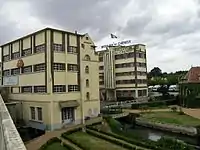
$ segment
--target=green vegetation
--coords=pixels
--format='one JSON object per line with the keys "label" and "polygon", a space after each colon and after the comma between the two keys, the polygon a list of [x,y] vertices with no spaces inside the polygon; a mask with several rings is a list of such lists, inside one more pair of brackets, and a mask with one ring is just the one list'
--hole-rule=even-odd
{"label": "green vegetation", "polygon": [[69,145],[68,145],[64,143],[61,145],[61,140],[59,138],[55,137],[51,139],[46,142],[39,150],[76,150],[74,148]]}
{"label": "green vegetation", "polygon": [[180,114],[180,112],[150,112],[146,113],[142,113],[141,115],[141,118],[146,119],[150,121],[155,122],[166,123],[179,125],[192,126],[196,126],[200,125],[200,120],[184,114]]}
{"label": "green vegetation", "polygon": [[53,143],[49,145],[48,145],[46,149],[44,150],[68,150],[68,149],[62,146],[61,147],[61,143]]}
{"label": "green vegetation", "polygon": [[170,99],[172,100],[158,101],[150,102],[146,103],[134,104],[132,104],[131,108],[133,109],[137,109],[144,108],[145,106],[146,109],[151,108],[165,108],[169,105],[174,105],[177,101],[174,99]]}
{"label": "green vegetation", "polygon": [[101,150],[105,149],[114,150],[123,150],[125,149],[121,147],[106,141],[99,138],[95,137],[83,132],[77,132],[67,135],[67,139],[70,139],[80,147],[85,150]]}
{"label": "green vegetation", "polygon": [[170,138],[162,138],[158,141],[156,142],[149,140],[144,139],[138,136],[133,133],[126,132],[126,130],[121,130],[122,126],[119,122],[109,117],[106,119],[110,127],[112,132],[108,132],[100,130],[100,131],[97,129],[91,126],[89,128],[93,130],[98,131],[105,134],[116,138],[119,139],[123,140],[127,142],[138,146],[148,148],[146,149],[163,150],[195,150],[190,146],[189,146],[186,144]]}

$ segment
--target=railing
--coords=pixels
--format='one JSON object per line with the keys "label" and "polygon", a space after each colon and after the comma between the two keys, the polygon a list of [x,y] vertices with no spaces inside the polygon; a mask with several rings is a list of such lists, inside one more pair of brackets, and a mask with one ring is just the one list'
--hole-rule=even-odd
{"label": "railing", "polygon": [[0,143],[0,150],[26,150],[26,148],[15,126],[12,119],[4,102],[1,95],[0,96]]}

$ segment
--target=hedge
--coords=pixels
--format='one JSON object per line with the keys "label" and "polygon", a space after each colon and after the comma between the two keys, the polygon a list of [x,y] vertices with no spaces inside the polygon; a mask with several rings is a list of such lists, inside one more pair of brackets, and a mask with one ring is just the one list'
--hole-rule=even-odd
{"label": "hedge", "polygon": [[100,131],[97,130],[99,129],[96,129],[90,126],[86,127],[92,130],[97,131],[103,134],[105,134],[112,137],[125,141],[134,145],[141,146],[139,147],[144,147],[149,149],[160,150],[169,150],[167,149],[166,149],[159,147],[154,143],[156,142],[150,142],[152,141],[145,142],[133,139],[130,139],[123,136],[108,132]]}
{"label": "hedge", "polygon": [[[86,130],[88,134],[89,134],[96,137],[107,141],[120,146],[124,148],[126,148],[130,150],[139,150],[135,147],[137,146],[126,144],[127,143],[122,143],[122,142],[116,139],[114,139],[107,137],[104,135],[104,136],[100,134],[97,134],[89,130]],[[141,150],[143,150],[142,148]]]}
{"label": "hedge", "polygon": [[[56,142],[61,143],[62,142],[61,139],[60,139],[56,137],[51,138],[53,139],[48,140],[45,144],[41,146],[39,150],[46,150],[48,146],[54,143],[58,143]],[[76,150],[74,148],[69,145],[68,145],[64,143],[63,142],[63,147],[67,148],[69,150]]]}

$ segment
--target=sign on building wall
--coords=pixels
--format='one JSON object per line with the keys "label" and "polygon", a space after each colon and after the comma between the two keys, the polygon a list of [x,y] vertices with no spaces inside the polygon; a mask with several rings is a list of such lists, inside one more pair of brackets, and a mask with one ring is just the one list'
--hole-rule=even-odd
{"label": "sign on building wall", "polygon": [[3,85],[5,86],[9,86],[18,85],[19,77],[17,76],[13,76],[9,77],[3,77]]}
{"label": "sign on building wall", "polygon": [[124,41],[114,42],[111,44],[109,44],[101,46],[102,49],[110,46],[117,46],[129,44],[131,43],[131,40],[126,40]]}
{"label": "sign on building wall", "polygon": [[134,52],[134,46],[128,46],[124,47],[118,47],[114,48],[115,54],[120,54],[127,53]]}

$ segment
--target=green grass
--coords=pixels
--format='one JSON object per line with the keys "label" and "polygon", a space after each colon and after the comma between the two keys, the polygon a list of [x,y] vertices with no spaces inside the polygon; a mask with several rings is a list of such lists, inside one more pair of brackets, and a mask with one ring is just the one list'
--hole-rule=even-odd
{"label": "green grass", "polygon": [[78,143],[84,147],[85,149],[90,150],[127,150],[119,146],[106,141],[95,137],[83,132],[76,132],[74,133],[73,133],[67,136],[71,139],[77,143]]}
{"label": "green grass", "polygon": [[51,144],[45,149],[48,150],[68,150],[68,149],[62,146],[61,145],[61,144],[57,142],[52,144]]}
{"label": "green grass", "polygon": [[141,115],[141,118],[146,119],[153,122],[167,123],[172,124],[180,125],[191,126],[195,126],[200,125],[200,120],[187,115],[181,115],[177,112],[150,112],[146,113],[142,113]]}

